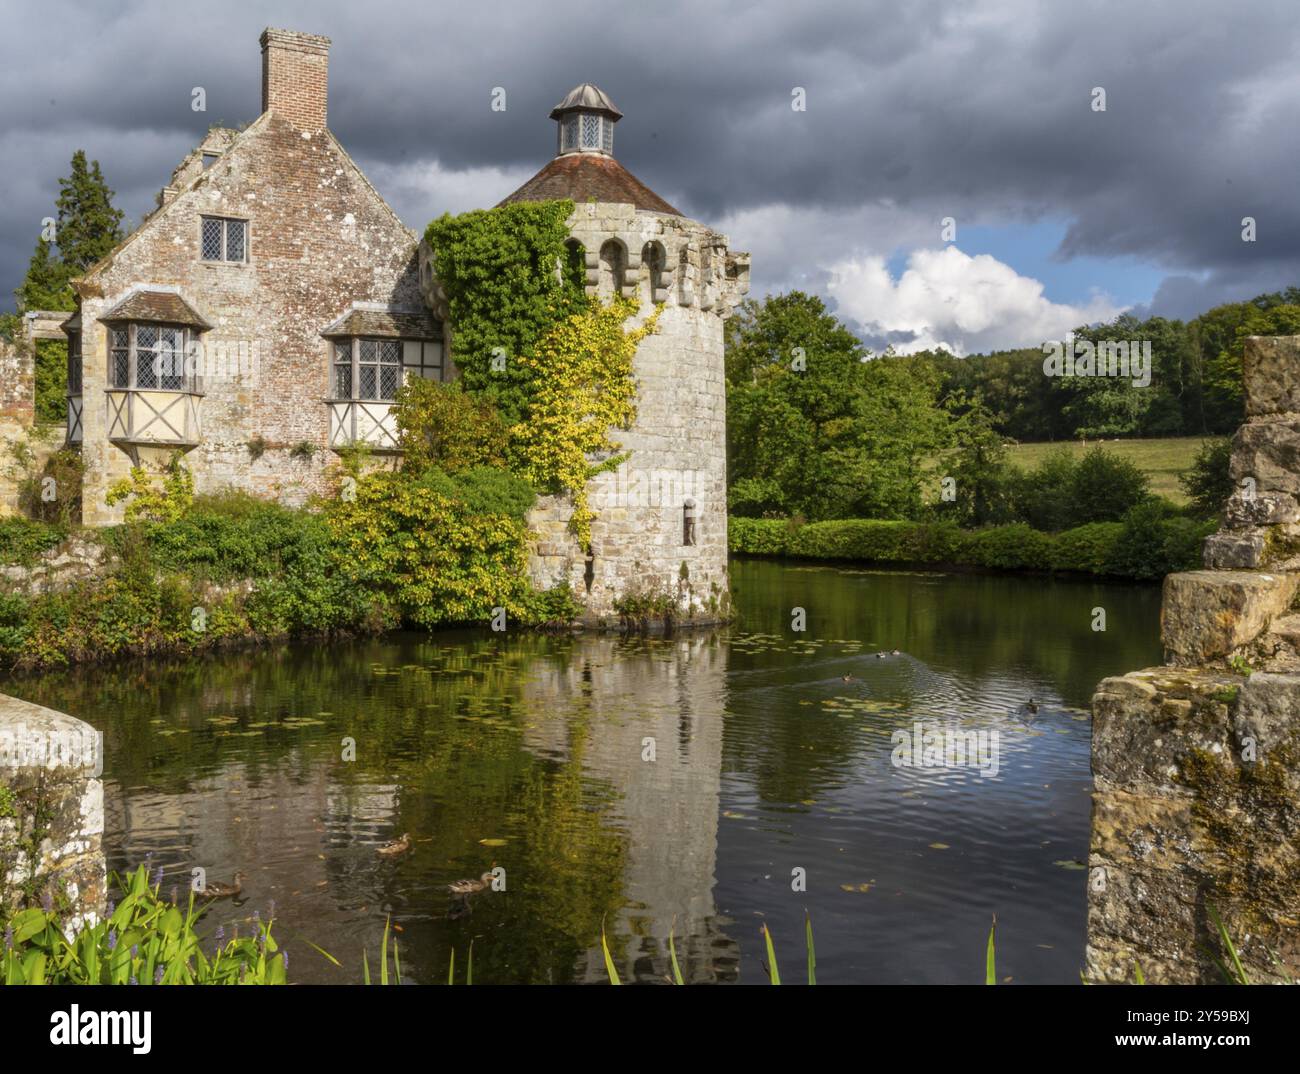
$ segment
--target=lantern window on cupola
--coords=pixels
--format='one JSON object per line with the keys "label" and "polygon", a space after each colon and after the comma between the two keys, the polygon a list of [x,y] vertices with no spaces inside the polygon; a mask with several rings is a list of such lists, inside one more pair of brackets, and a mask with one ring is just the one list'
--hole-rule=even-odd
{"label": "lantern window on cupola", "polygon": [[591,83],[584,83],[571,91],[551,112],[551,116],[558,124],[558,155],[573,153],[595,153],[613,156],[613,127],[622,114],[605,93]]}

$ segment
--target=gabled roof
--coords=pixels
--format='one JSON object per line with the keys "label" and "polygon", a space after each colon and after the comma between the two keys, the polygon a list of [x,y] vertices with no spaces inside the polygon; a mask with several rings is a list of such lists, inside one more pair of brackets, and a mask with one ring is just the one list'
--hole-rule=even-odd
{"label": "gabled roof", "polygon": [[[122,250],[135,242],[160,220],[176,210],[183,194],[210,180],[208,170],[197,170],[190,180],[175,190],[175,195],[143,219],[139,227],[126,236],[107,254],[72,282],[74,290],[79,292],[78,284],[90,282],[110,267]],[[363,186],[371,192],[396,224],[411,237],[413,243],[418,240],[417,234],[405,225],[331,131],[326,128],[324,134],[329,144],[360,181]],[[225,160],[245,151],[247,146],[265,131],[272,121],[273,113],[265,110],[255,121],[232,138],[222,155]]]}
{"label": "gabled roof", "polygon": [[518,202],[570,199],[579,205],[593,199],[598,202],[634,204],[635,208],[681,216],[681,212],[656,194],[612,157],[591,153],[570,153],[553,159],[521,187],[498,204],[503,205]]}
{"label": "gabled roof", "polygon": [[353,308],[320,333],[324,338],[341,338],[357,336],[369,337],[438,340],[443,338],[442,325],[426,311]]}
{"label": "gabled roof", "polygon": [[136,289],[99,319],[104,322],[123,321],[145,321],[184,325],[204,330],[212,326],[202,317],[177,293],[171,291]]}

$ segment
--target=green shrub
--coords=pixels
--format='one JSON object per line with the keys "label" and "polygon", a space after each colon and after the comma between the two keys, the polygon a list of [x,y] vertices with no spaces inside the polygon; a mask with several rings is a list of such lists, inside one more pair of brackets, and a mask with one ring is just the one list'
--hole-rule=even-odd
{"label": "green shrub", "polygon": [[1048,453],[1034,469],[1020,474],[1011,480],[1018,518],[1040,531],[1057,532],[1072,525],[1072,510],[1068,494],[1074,482],[1077,464],[1071,451],[1064,446]]}
{"label": "green shrub", "polygon": [[526,532],[520,520],[504,515],[474,515],[461,503],[401,474],[375,473],[357,483],[354,498],[331,502],[327,516],[335,542],[335,564],[339,574],[360,590],[383,600],[402,620],[424,627],[456,623],[488,623],[497,608],[504,608],[509,622],[528,623],[531,591],[527,581]]}
{"label": "green shrub", "polygon": [[54,548],[68,536],[68,528],[64,525],[16,517],[0,518],[0,564],[30,566],[37,562],[42,554]]}
{"label": "green shrub", "polygon": [[1010,524],[967,533],[964,550],[968,563],[989,568],[1012,570],[1021,569],[1039,570],[1050,568],[1052,557],[1052,536],[1036,530],[1023,523]]}
{"label": "green shrub", "polygon": [[794,528],[788,519],[761,519],[741,517],[733,517],[728,519],[728,542],[730,551],[758,555],[787,555],[790,536]]}
{"label": "green shrub", "polygon": [[1162,501],[1152,500],[1134,507],[1125,515],[1113,554],[1114,573],[1125,577],[1153,580],[1175,571],[1195,569],[1201,565],[1201,548],[1204,538],[1213,528],[1213,523],[1200,523],[1184,518],[1169,517],[1169,507]]}
{"label": "green shrub", "polygon": [[484,465],[477,465],[452,474],[446,473],[436,467],[430,467],[419,476],[419,484],[448,498],[458,500],[472,513],[486,515],[504,515],[522,520],[536,500],[536,492],[528,481],[502,469]]}
{"label": "green shrub", "polygon": [[1232,446],[1231,439],[1204,441],[1194,458],[1191,468],[1179,477],[1180,486],[1191,502],[1190,510],[1197,518],[1206,519],[1216,518],[1223,509],[1226,501],[1234,490],[1229,468]]}
{"label": "green shrub", "polygon": [[1120,520],[1130,510],[1145,501],[1149,495],[1149,479],[1132,461],[1108,452],[1100,447],[1094,447],[1079,460],[1068,488],[1069,517],[1072,525],[1080,525],[1091,522]]}
{"label": "green shrub", "polygon": [[1073,528],[1055,535],[1052,562],[1053,569],[1083,572],[1103,575],[1114,573],[1115,547],[1124,525],[1117,522],[1096,522]]}
{"label": "green shrub", "polygon": [[912,523],[878,520],[840,520],[796,526],[786,520],[733,518],[729,520],[729,548],[734,553],[900,564],[967,565],[999,570],[1063,570],[1148,580],[1173,571],[1193,569],[1199,564],[1201,543],[1214,526],[1174,515],[1168,502],[1151,498],[1130,511],[1123,522],[1090,523],[1056,534],[1044,533],[1022,523],[964,531],[949,523]]}
{"label": "green shrub", "polygon": [[403,451],[403,468],[418,473],[434,466],[447,473],[454,473],[476,466],[499,467],[504,464],[507,438],[506,425],[491,402],[467,393],[458,382],[442,383],[422,378],[411,378],[399,389],[394,407],[394,414]]}

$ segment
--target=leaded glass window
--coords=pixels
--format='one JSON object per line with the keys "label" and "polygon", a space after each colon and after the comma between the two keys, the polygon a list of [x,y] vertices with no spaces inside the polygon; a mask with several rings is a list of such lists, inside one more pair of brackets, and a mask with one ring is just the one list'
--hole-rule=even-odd
{"label": "leaded glass window", "polygon": [[442,380],[442,343],[434,341],[405,340],[402,344],[404,370],[407,378],[416,377],[433,380]]}
{"label": "leaded glass window", "polygon": [[333,396],[336,400],[391,401],[395,399],[399,388],[408,377],[421,377],[434,380],[442,380],[443,356],[442,343],[438,341],[383,339],[355,339],[335,342],[333,346]]}
{"label": "leaded glass window", "polygon": [[116,388],[130,388],[130,365],[129,332],[126,328],[113,328],[110,332],[111,339],[110,368],[110,386]]}
{"label": "leaded glass window", "polygon": [[[109,388],[178,391],[194,390],[193,378],[189,376],[186,358],[187,330],[181,326],[136,323],[109,329]],[[80,376],[76,384],[80,392]]]}
{"label": "leaded glass window", "polygon": [[352,346],[351,341],[334,343],[334,394],[337,399],[352,399]]}
{"label": "leaded glass window", "polygon": [[82,396],[82,368],[81,335],[80,331],[70,331],[69,335],[68,350],[68,395],[73,397]]}
{"label": "leaded glass window", "polygon": [[602,131],[602,147],[605,152],[612,155],[613,132],[614,126],[612,120],[607,117],[603,120]]}
{"label": "leaded glass window", "polygon": [[178,391],[185,387],[185,334],[183,329],[164,325],[159,331],[157,367],[158,386],[163,390]]}
{"label": "leaded glass window", "polygon": [[201,241],[202,257],[204,261],[245,262],[247,253],[247,234],[248,222],[244,220],[205,216],[201,218]]}
{"label": "leaded glass window", "polygon": [[576,115],[572,115],[565,118],[562,124],[562,140],[561,151],[570,151],[578,148],[578,119]]}
{"label": "leaded glass window", "polygon": [[135,387],[145,389],[154,389],[158,387],[157,368],[157,347],[159,331],[156,325],[137,325],[135,329],[136,336],[135,347]]}
{"label": "leaded glass window", "polygon": [[581,117],[582,133],[582,148],[599,149],[601,145],[600,136],[600,119],[598,115],[583,113]]}

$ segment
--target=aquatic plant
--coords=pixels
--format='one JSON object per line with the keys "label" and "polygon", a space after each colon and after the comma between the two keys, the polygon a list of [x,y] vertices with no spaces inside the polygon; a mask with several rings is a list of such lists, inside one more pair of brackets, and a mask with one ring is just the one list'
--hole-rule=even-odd
{"label": "aquatic plant", "polygon": [[0,954],[0,982],[7,984],[286,984],[286,958],[272,934],[272,920],[258,921],[251,935],[219,943],[210,955],[203,952],[195,927],[208,907],[196,905],[193,891],[184,910],[160,896],[158,884],[151,884],[147,865],[143,864],[127,877],[113,877],[123,895],[103,921],[81,927],[70,939],[64,932],[57,912],[30,907],[15,914],[7,924],[5,948]]}

